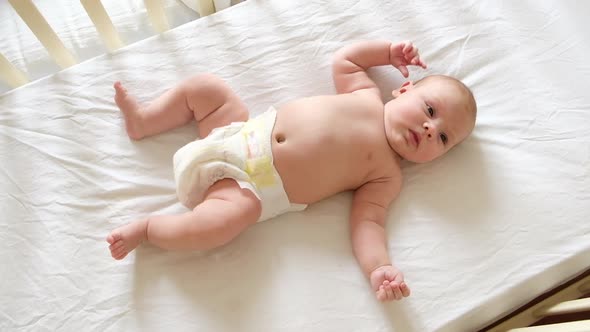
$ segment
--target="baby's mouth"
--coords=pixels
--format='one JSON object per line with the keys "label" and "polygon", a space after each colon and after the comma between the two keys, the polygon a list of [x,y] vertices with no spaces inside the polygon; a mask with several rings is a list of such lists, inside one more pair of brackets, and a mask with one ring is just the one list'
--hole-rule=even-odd
{"label": "baby's mouth", "polygon": [[413,142],[414,142],[417,148],[420,143],[420,137],[417,133],[410,129],[410,134]]}

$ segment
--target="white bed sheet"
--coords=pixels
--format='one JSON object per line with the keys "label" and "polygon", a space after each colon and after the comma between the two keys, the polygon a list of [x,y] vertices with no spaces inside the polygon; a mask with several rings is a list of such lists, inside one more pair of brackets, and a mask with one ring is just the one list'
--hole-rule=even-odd
{"label": "white bed sheet", "polygon": [[[585,16],[590,4],[585,2],[411,1],[347,0],[335,1],[249,1],[217,14],[190,23],[107,56],[102,56],[0,96],[0,276],[0,330],[204,331],[474,331],[531,298],[589,267],[590,247],[590,112],[589,77],[590,30]],[[175,199],[171,160],[174,151],[195,137],[193,125],[135,143],[126,137],[112,94],[112,81],[121,80],[142,100],[153,98],[180,80],[197,72],[210,71],[219,74],[242,96],[253,114],[296,97],[334,93],[329,62],[334,50],[356,39],[413,39],[430,67],[427,71],[413,70],[413,79],[438,72],[455,75],[473,88],[479,104],[477,127],[472,137],[442,159],[426,165],[407,165],[403,193],[391,208],[387,226],[390,254],[404,272],[413,293],[409,299],[386,305],[377,303],[354,260],[348,238],[349,192],[310,206],[305,212],[288,214],[253,227],[228,246],[207,252],[167,252],[145,245],[121,263],[110,258],[104,238],[112,228],[149,214],[186,211]],[[386,67],[371,71],[384,90],[401,84],[403,77]]]}

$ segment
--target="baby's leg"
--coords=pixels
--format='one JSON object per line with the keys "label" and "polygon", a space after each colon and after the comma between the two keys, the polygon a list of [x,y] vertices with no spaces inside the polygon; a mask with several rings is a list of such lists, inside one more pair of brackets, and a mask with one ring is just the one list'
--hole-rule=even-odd
{"label": "baby's leg", "polygon": [[261,213],[261,204],[257,197],[249,190],[240,188],[236,181],[232,179],[225,179],[215,183],[208,191],[205,200],[192,211],[178,215],[155,216],[123,226],[112,231],[107,238],[113,258],[121,259],[143,242],[146,241],[164,249],[181,249],[204,250],[220,246],[229,242],[249,226],[256,223]]}
{"label": "baby's leg", "polygon": [[124,115],[127,132],[130,138],[138,140],[142,138],[160,133],[186,124],[194,118],[197,122],[200,137],[206,137],[214,128],[226,125],[232,122],[244,121],[248,120],[248,112],[245,105],[226,83],[216,76],[211,74],[199,74],[185,80],[148,104],[140,105],[134,97],[130,95],[120,82],[115,82],[114,87],[116,91],[115,100]]}

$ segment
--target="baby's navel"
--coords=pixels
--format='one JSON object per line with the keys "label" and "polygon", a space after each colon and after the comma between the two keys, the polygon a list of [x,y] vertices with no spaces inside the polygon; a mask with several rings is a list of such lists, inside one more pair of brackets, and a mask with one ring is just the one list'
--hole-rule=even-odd
{"label": "baby's navel", "polygon": [[279,133],[275,135],[275,139],[277,143],[284,143],[286,139],[284,134],[281,134]]}

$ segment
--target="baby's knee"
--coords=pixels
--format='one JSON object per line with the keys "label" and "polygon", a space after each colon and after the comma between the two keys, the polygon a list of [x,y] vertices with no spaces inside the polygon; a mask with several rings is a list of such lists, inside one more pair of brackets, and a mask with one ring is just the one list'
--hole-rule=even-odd
{"label": "baby's knee", "polygon": [[225,85],[224,81],[216,75],[211,73],[199,73],[189,77],[185,81],[186,86],[191,87],[200,86],[217,87],[221,87]]}

